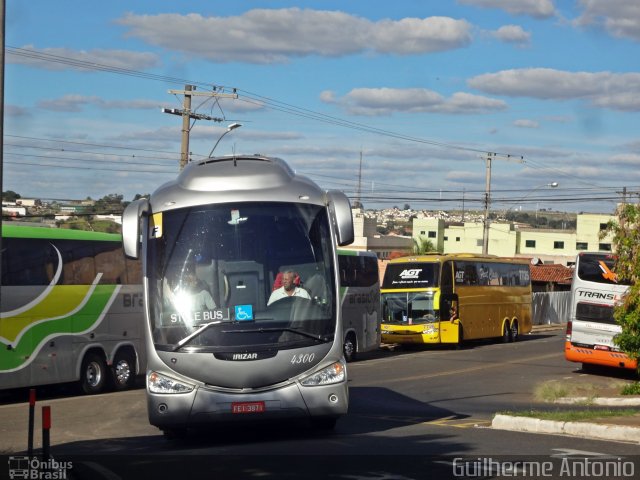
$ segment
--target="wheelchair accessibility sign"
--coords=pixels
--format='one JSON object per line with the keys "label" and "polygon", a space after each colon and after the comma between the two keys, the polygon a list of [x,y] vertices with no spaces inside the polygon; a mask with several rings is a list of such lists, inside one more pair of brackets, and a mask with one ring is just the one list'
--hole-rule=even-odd
{"label": "wheelchair accessibility sign", "polygon": [[235,308],[235,321],[246,321],[253,320],[253,316],[252,305],[236,305]]}

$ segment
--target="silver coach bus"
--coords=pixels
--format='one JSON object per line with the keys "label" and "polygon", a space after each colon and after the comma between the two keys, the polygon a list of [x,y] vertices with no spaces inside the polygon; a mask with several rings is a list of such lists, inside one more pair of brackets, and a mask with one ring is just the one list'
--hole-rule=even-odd
{"label": "silver coach bus", "polygon": [[[143,260],[147,327],[148,366],[146,379],[149,422],[170,435],[185,433],[186,429],[214,422],[302,417],[321,427],[330,428],[348,409],[347,373],[343,354],[337,246],[353,243],[353,227],[349,201],[341,191],[324,191],[305,177],[297,175],[282,159],[259,156],[215,157],[189,164],[175,180],[161,186],[147,199],[141,199],[129,205],[123,214],[123,241],[126,255]],[[297,280],[279,286],[287,276]]]}

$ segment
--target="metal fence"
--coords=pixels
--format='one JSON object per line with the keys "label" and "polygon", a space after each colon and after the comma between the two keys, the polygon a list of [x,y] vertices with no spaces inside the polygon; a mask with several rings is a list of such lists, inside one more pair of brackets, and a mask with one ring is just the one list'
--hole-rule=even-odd
{"label": "metal fence", "polygon": [[571,292],[539,292],[533,293],[532,304],[532,325],[547,325],[562,324],[566,323],[569,318],[570,312],[570,302]]}

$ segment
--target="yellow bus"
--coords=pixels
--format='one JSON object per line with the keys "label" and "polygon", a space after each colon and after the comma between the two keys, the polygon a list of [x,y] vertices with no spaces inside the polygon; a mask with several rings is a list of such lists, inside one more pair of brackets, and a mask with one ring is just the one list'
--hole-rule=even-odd
{"label": "yellow bus", "polygon": [[500,337],[506,342],[516,341],[521,333],[529,333],[531,329],[531,284],[529,264],[526,260],[501,258],[489,255],[457,254],[429,254],[392,259],[387,265],[381,290],[382,312],[381,339],[383,343],[416,344],[433,344],[440,343],[459,344],[466,340]]}

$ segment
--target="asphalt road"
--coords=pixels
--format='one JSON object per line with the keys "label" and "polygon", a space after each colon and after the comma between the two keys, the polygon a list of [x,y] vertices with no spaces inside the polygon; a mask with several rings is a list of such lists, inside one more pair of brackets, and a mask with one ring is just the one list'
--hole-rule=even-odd
{"label": "asphalt road", "polygon": [[[535,408],[558,408],[536,402],[532,395],[535,386],[544,381],[570,379],[584,375],[577,365],[565,361],[562,350],[564,335],[561,330],[520,337],[521,341],[511,344],[483,342],[464,348],[384,349],[365,355],[349,365],[350,391],[350,413],[340,420],[333,432],[318,432],[298,423],[259,426],[241,425],[230,428],[213,428],[179,441],[167,441],[157,429],[147,423],[144,389],[93,396],[61,397],[39,401],[36,408],[35,448],[41,447],[40,406],[49,404],[52,413],[51,454],[58,459],[70,458],[75,461],[75,478],[97,478],[93,467],[116,474],[115,478],[139,478],[133,475],[145,475],[144,466],[158,469],[155,478],[204,478],[286,478],[313,466],[304,476],[311,478],[325,478],[329,475],[351,478],[426,478],[436,474],[440,478],[461,477],[454,464],[455,458],[519,460],[541,462],[560,462],[570,459],[613,459],[618,462],[633,462],[635,479],[640,477],[640,459],[637,445],[567,437],[492,430],[490,425],[494,412]],[[0,408],[0,452],[13,455],[26,451],[28,405],[6,397]],[[479,477],[467,468],[462,477],[473,478]],[[82,475],[84,467],[90,469],[91,474]],[[186,462],[192,467],[181,474]]]}

